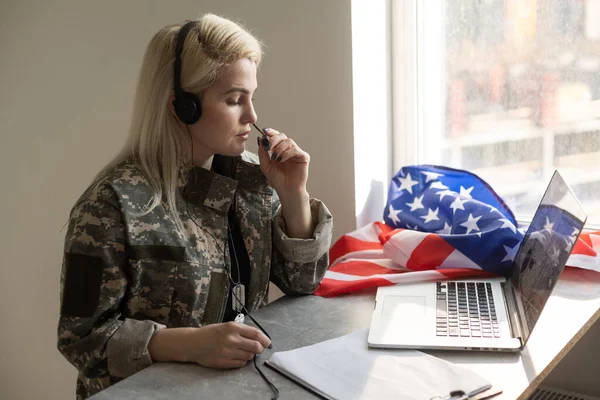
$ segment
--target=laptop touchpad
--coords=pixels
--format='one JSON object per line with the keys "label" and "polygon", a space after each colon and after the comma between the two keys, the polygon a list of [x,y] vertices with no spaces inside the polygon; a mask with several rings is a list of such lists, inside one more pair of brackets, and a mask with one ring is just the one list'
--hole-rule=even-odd
{"label": "laptop touchpad", "polygon": [[382,313],[383,318],[400,318],[404,319],[409,318],[421,318],[425,316],[426,308],[426,297],[422,296],[404,296],[390,295],[385,297]]}

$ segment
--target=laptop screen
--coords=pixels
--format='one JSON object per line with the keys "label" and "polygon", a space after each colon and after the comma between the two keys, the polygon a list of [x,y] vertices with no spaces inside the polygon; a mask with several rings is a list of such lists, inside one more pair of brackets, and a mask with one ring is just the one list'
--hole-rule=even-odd
{"label": "laptop screen", "polygon": [[516,295],[517,314],[523,333],[523,342],[527,340],[537,321],[565,265],[573,247],[585,223],[586,215],[574,194],[556,170],[551,180],[529,227],[522,241],[513,263],[510,279]]}

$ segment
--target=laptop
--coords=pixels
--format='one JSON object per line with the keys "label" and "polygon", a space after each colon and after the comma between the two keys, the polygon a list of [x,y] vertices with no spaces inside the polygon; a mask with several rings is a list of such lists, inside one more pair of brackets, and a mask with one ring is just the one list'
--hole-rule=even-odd
{"label": "laptop", "polygon": [[389,348],[495,351],[520,351],[525,345],[561,273],[585,223],[587,216],[576,197],[559,173],[555,171],[515,256],[508,277],[498,277],[387,286],[378,288],[368,339],[368,347]]}

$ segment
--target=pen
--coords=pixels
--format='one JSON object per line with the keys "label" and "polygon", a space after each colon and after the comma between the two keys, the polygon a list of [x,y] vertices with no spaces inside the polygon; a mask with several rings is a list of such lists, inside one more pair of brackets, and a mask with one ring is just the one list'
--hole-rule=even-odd
{"label": "pen", "polygon": [[491,384],[487,384],[483,386],[470,392],[467,396],[468,396],[467,399],[468,399],[486,391],[490,389],[491,389],[492,385]]}
{"label": "pen", "polygon": [[470,392],[468,393],[463,392],[465,391],[460,390],[454,391],[450,393],[450,395],[449,400],[465,400],[469,399],[490,389],[492,386],[491,384],[487,384]]}
{"label": "pen", "polygon": [[251,124],[263,135],[261,142],[263,146],[267,152],[270,148],[270,143],[268,139],[266,134],[265,134],[264,130],[261,129],[254,123]]}

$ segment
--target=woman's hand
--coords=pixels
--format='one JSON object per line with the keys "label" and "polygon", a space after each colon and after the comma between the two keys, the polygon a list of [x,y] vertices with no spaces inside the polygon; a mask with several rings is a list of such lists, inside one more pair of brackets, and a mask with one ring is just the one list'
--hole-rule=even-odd
{"label": "woman's hand", "polygon": [[289,237],[306,239],[312,235],[313,231],[309,197],[306,186],[310,160],[309,154],[304,151],[291,139],[284,134],[272,129],[265,129],[265,133],[269,139],[270,145],[268,149],[263,146],[260,139],[258,152],[260,161],[260,167],[272,187],[277,191],[282,207],[282,213],[286,223],[286,232]]}
{"label": "woman's hand", "polygon": [[256,328],[235,322],[228,322],[208,325],[200,328],[183,328],[163,329],[154,334],[148,345],[149,352],[154,360],[161,361],[193,362],[206,367],[222,369],[241,368],[257,354],[261,354],[270,344],[270,340],[260,331]]}
{"label": "woman's hand", "polygon": [[283,198],[305,193],[310,160],[309,154],[304,151],[290,138],[276,130],[267,128],[264,131],[270,143],[270,148],[266,150],[259,140],[259,148],[258,153],[260,161],[260,167],[267,179],[269,183],[277,192],[279,196]]}

